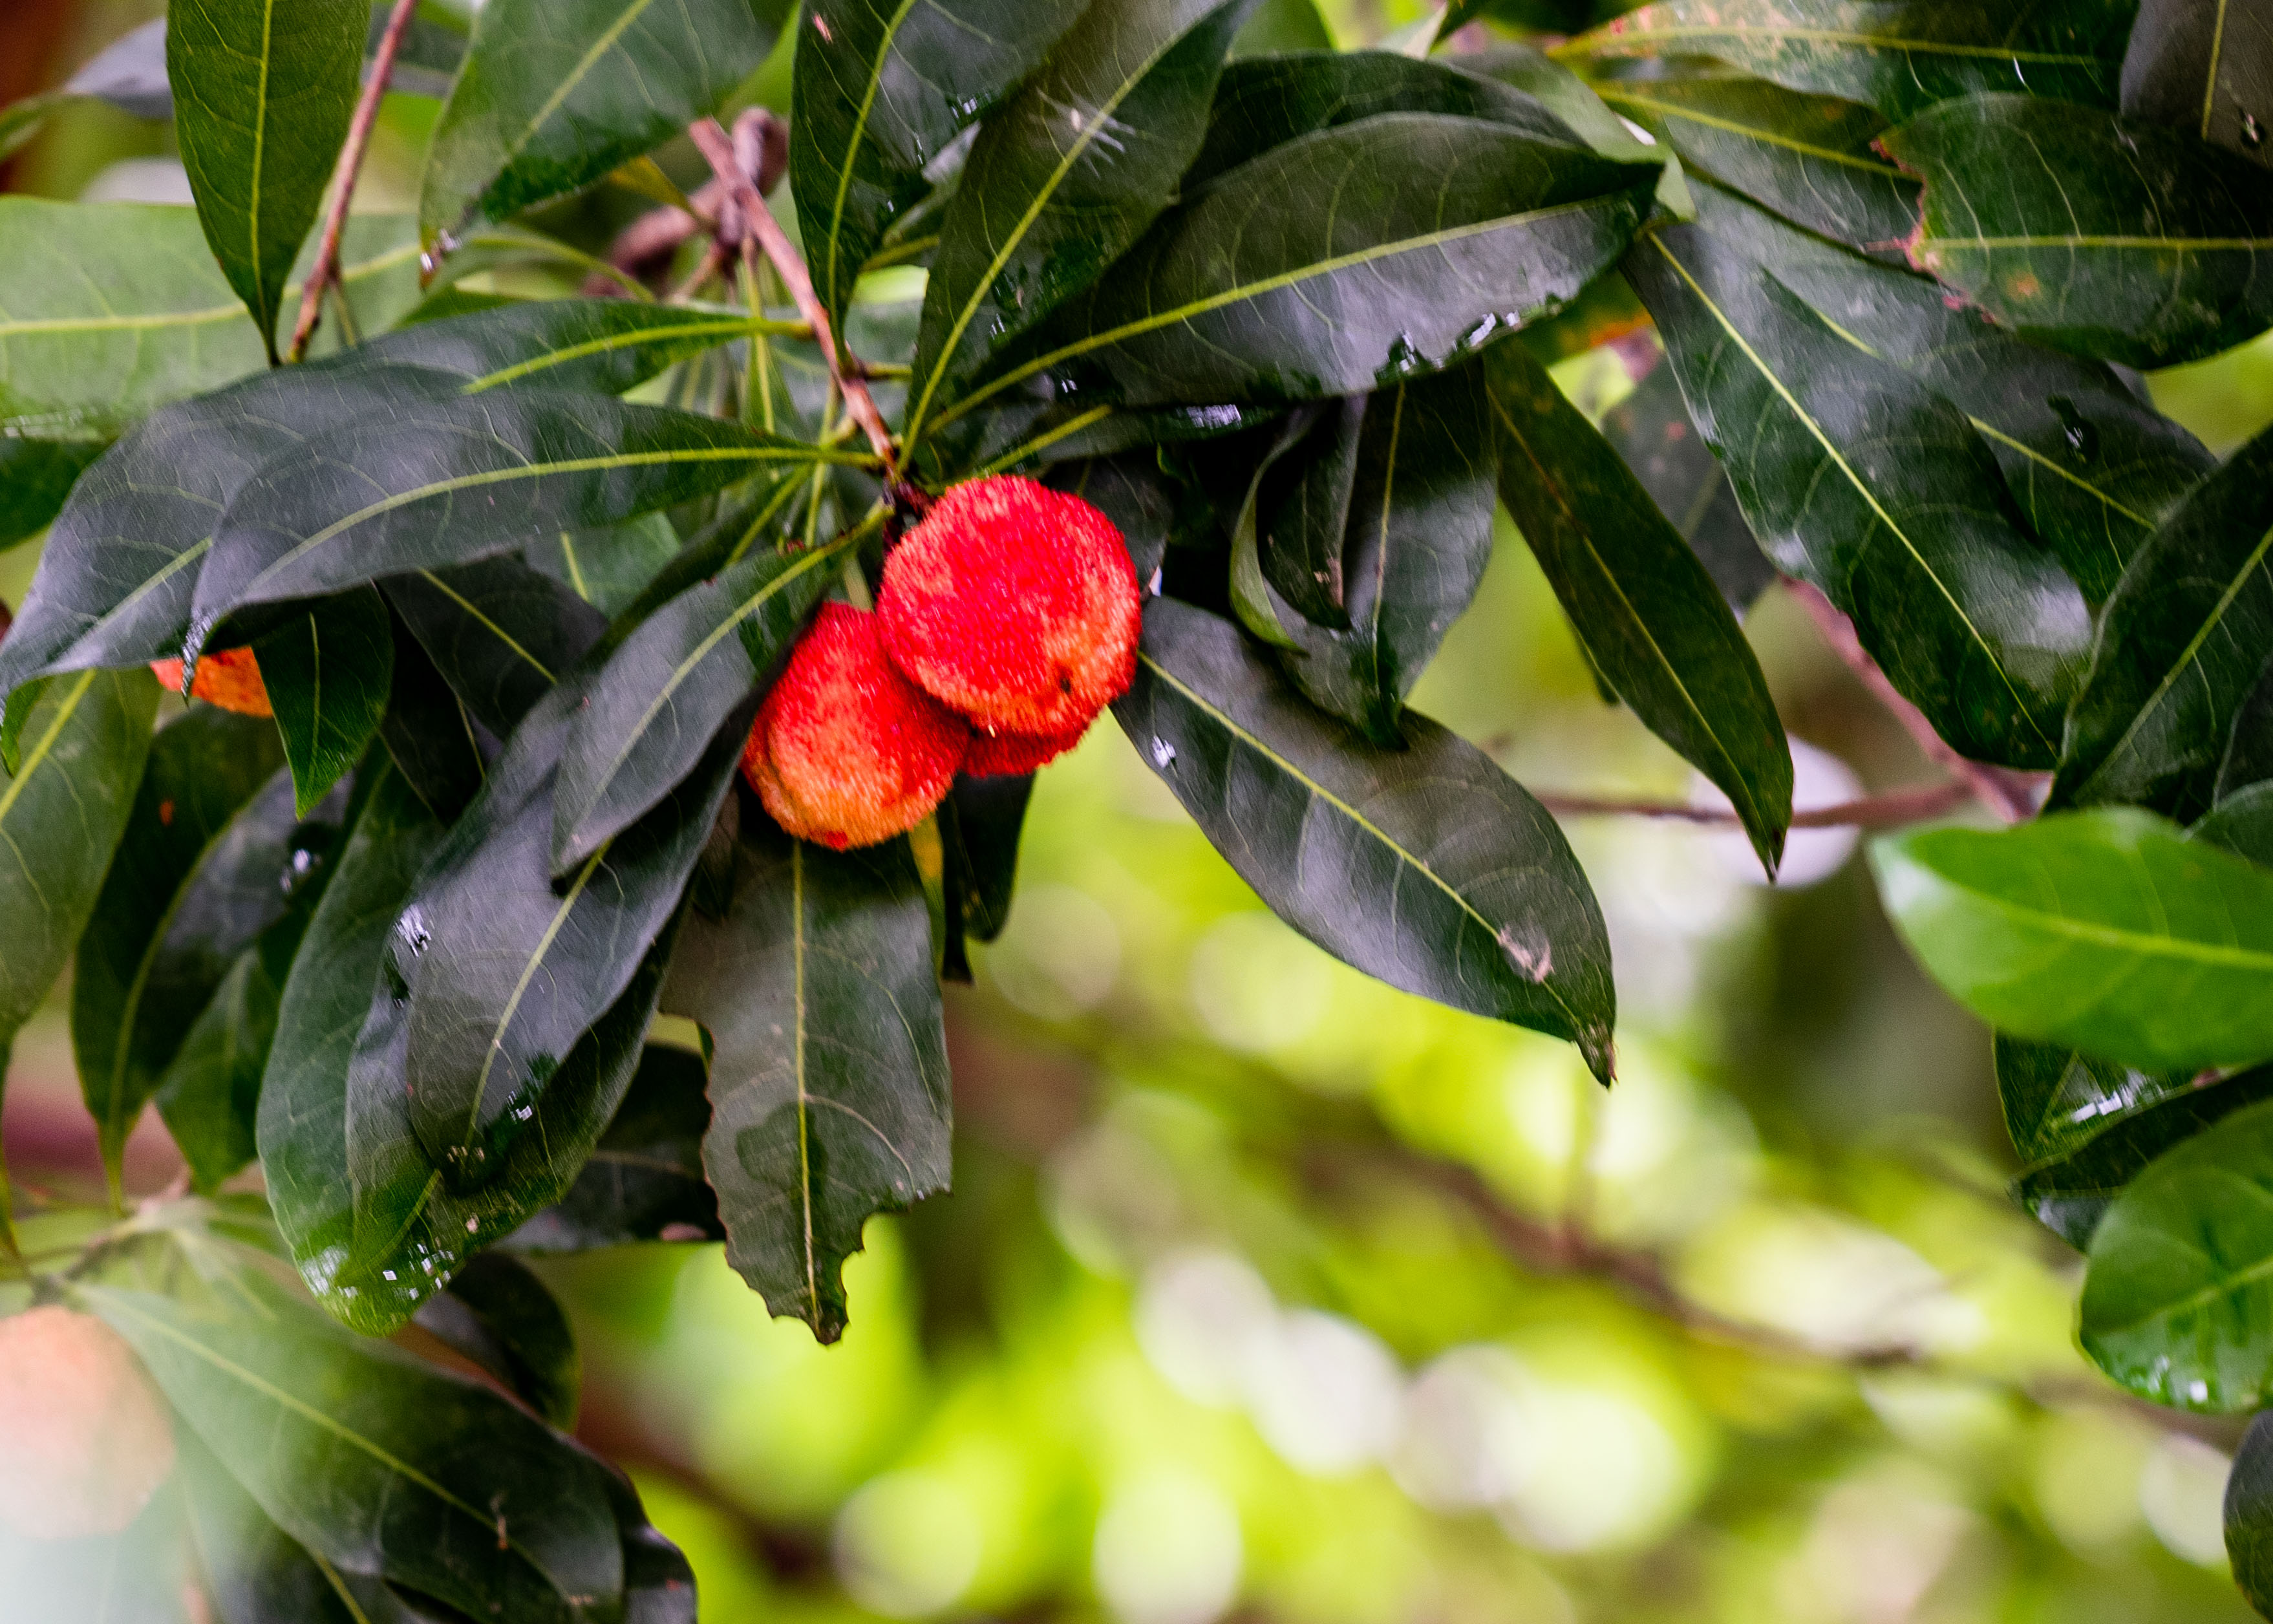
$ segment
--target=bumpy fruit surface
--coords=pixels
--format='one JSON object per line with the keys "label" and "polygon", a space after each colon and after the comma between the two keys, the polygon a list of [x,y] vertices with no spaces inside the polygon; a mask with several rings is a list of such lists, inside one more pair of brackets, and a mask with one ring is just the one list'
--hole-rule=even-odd
{"label": "bumpy fruit surface", "polygon": [[875,844],[911,829],[929,815],[949,788],[971,736],[965,723],[907,680],[885,656],[874,615],[835,602],[824,605],[766,697],[746,748],[743,770],[768,810],[789,833],[841,850]]}
{"label": "bumpy fruit surface", "polygon": [[[228,710],[264,718],[274,714],[252,650],[244,647],[207,652],[199,660],[191,695]],[[151,668],[169,693],[179,693],[184,664],[180,659],[152,661]]]}
{"label": "bumpy fruit surface", "polygon": [[1040,735],[1012,733],[987,733],[975,730],[961,771],[970,777],[1029,774],[1076,746],[1087,732],[1085,725],[1061,733]]}
{"label": "bumpy fruit surface", "polygon": [[981,733],[1059,735],[1079,731],[1132,682],[1141,615],[1140,590],[1121,533],[1105,515],[1081,500],[1015,476],[979,478],[950,489],[887,558],[878,611],[892,659],[926,692],[968,718]]}
{"label": "bumpy fruit surface", "polygon": [[61,1539],[116,1533],[130,1524],[174,1467],[175,1445],[170,1416],[129,1346],[100,1320],[58,1306],[43,1306],[0,1320],[0,1526],[32,1538]]}

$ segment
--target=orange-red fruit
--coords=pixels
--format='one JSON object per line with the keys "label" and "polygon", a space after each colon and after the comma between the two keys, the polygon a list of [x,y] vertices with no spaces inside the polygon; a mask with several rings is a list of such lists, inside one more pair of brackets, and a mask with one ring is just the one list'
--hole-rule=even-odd
{"label": "orange-red fruit", "polygon": [[58,1306],[42,1306],[0,1321],[0,1526],[32,1538],[63,1539],[116,1533],[130,1525],[174,1467],[175,1446],[170,1415],[129,1346],[101,1320]]}
{"label": "orange-red fruit", "polygon": [[967,725],[908,680],[884,654],[874,615],[833,602],[826,605],[798,645],[761,709],[744,755],[744,772],[771,815],[791,834],[840,850],[878,843],[914,827],[929,816],[950,786],[969,741]]}
{"label": "orange-red fruit", "polygon": [[878,611],[891,658],[919,685],[986,732],[1053,735],[1079,731],[1133,680],[1142,602],[1135,573],[1119,530],[1093,506],[1020,477],[997,475],[952,487],[886,559]]}
{"label": "orange-red fruit", "polygon": [[1012,733],[987,733],[975,730],[961,771],[967,776],[1024,775],[1033,771],[1077,745],[1087,731],[1086,724],[1061,733],[1040,735]]}
{"label": "orange-red fruit", "polygon": [[[274,714],[252,650],[241,647],[207,652],[199,658],[191,695],[231,711],[264,718]],[[151,668],[169,692],[180,692],[184,662],[176,658],[152,661]]]}

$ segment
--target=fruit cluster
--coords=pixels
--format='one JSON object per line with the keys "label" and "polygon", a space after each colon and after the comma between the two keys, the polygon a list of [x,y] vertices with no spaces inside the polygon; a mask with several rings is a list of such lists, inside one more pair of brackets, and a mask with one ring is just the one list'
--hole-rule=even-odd
{"label": "fruit cluster", "polygon": [[951,488],[887,557],[875,612],[828,604],[795,649],[761,709],[744,754],[744,771],[771,816],[791,834],[841,850],[881,842],[917,826],[940,803],[958,771],[975,776],[1027,773],[1070,748],[1134,678],[1142,599],[1121,532],[1089,503],[1016,476],[994,476]]}

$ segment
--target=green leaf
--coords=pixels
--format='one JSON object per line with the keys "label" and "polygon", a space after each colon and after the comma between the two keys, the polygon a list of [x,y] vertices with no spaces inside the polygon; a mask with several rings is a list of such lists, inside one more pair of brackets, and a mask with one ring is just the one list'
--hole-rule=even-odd
{"label": "green leaf", "polygon": [[396,1349],[344,1334],[273,1287],[249,1288],[247,1312],[227,1316],[139,1291],[85,1287],[84,1300],[131,1345],[177,1414],[280,1529],[342,1574],[387,1581],[470,1617],[550,1620],[622,1618],[625,1565],[606,1468],[484,1385],[443,1372]]}
{"label": "green leaf", "polygon": [[553,793],[561,751],[589,687],[581,680],[551,690],[522,722],[474,802],[427,865],[388,946],[388,976],[408,994],[407,1005],[376,1011],[365,1039],[375,1037],[381,1014],[401,1024],[406,1118],[424,1151],[453,1192],[474,1190],[491,1182],[571,1048],[626,994],[673,914],[739,761],[752,706],[724,720],[689,775],[620,833],[596,844],[557,891],[552,883]]}
{"label": "green leaf", "polygon": [[281,7],[276,0],[173,0],[166,30],[168,76],[174,93],[176,134],[206,237],[229,282],[251,314],[273,365],[278,358],[275,329],[291,270],[319,209],[354,110],[369,14],[364,0],[302,0]]}
{"label": "green leaf", "polygon": [[1871,850],[1883,901],[1913,953],[1946,990],[2002,1032],[2056,1043],[2152,1071],[2249,1064],[2273,1055],[2273,874],[2194,840],[2158,817],[2129,808],[2054,816],[1999,832],[1946,827],[1878,841]]}
{"label": "green leaf", "polygon": [[1565,61],[1659,56],[1709,56],[1794,88],[1867,103],[1893,119],[1947,98],[2009,89],[2081,103],[2112,105],[2137,0],[2076,0],[2050,7],[2027,0],[1669,0],[1616,19],[1556,53]]}
{"label": "green leaf", "polygon": [[107,447],[106,439],[49,440],[8,437],[0,439],[0,550],[45,530],[62,508],[76,479]]}
{"label": "green leaf", "polygon": [[1631,395],[1602,417],[1601,432],[1707,569],[1725,598],[1739,614],[1746,613],[1777,576],[1742,515],[1721,464],[1692,421],[1672,366],[1662,364],[1653,368]]}
{"label": "green leaf", "polygon": [[1620,253],[1647,206],[1658,169],[1610,162],[1482,121],[1424,114],[1388,114],[1301,138],[1235,169],[1164,216],[1097,286],[1031,335],[1021,348],[1036,353],[941,414],[941,421],[1034,375],[1059,368],[1120,405],[1309,399],[1356,393],[1452,363],[1491,337],[1566,301]]}
{"label": "green leaf", "polygon": [[1996,462],[1962,412],[1892,365],[1852,345],[1759,267],[1697,226],[1673,224],[1648,233],[1628,257],[1624,270],[1658,322],[1693,419],[1727,469],[1745,518],[1780,570],[1812,583],[1853,619],[1864,646],[1953,747],[1968,756],[2017,766],[2050,765],[2092,632],[2089,609],[2074,584],[2021,528]]}
{"label": "green leaf", "polygon": [[1552,817],[1482,753],[1429,721],[1407,712],[1403,750],[1384,752],[1307,705],[1227,621],[1170,598],[1149,603],[1136,684],[1114,709],[1124,731],[1233,866],[1283,920],[1337,958],[1401,989],[1576,1041],[1597,1076],[1609,1079],[1615,1008],[1606,932],[1591,890]]}
{"label": "green leaf", "polygon": [[1015,887],[1017,849],[1032,787],[1032,774],[975,778],[960,775],[938,812],[943,851],[944,881],[950,929],[958,936],[985,943],[996,939],[1006,927]]}
{"label": "green leaf", "polygon": [[927,188],[926,171],[941,160],[956,136],[1023,80],[1084,10],[1082,0],[814,0],[800,11],[791,90],[790,180],[814,284],[834,324],[842,325],[858,277],[894,219],[917,203]]}
{"label": "green leaf", "polygon": [[[0,868],[0,917],[9,921],[9,950],[0,957],[0,1091],[4,1091],[10,1049],[23,1023],[40,1007],[87,925],[143,776],[159,689],[154,679],[139,671],[124,673],[86,672],[48,685],[30,710],[20,759],[12,773],[0,769],[0,841],[8,856]],[[0,1249],[10,1248],[9,1197],[4,1158],[0,1158]]]}
{"label": "green leaf", "polygon": [[2053,1161],[2076,1151],[2113,1122],[2132,1115],[2190,1086],[2194,1074],[2185,1071],[2149,1072],[2091,1056],[2064,1046],[2035,1042],[1999,1034],[1995,1040],[1995,1066],[2004,1117],[2014,1150],[2024,1165]]}
{"label": "green leaf", "polygon": [[445,823],[453,822],[478,792],[486,770],[483,747],[476,736],[477,725],[400,614],[390,612],[392,674],[386,710],[380,721],[379,736],[387,756],[419,799]]}
{"label": "green leaf", "polygon": [[319,433],[269,460],[231,499],[199,577],[191,620],[192,647],[227,613],[256,604],[332,593],[384,576],[470,561],[573,530],[606,525],[701,497],[760,473],[803,464],[866,462],[864,456],[779,439],[708,417],[593,395],[534,389],[455,400],[406,402],[391,417]]}
{"label": "green leaf", "polygon": [[1047,481],[1054,488],[1069,491],[1099,509],[1121,530],[1140,583],[1149,582],[1162,563],[1174,517],[1179,486],[1162,467],[1159,451],[1149,447],[1115,455],[1097,456],[1058,467]]}
{"label": "green leaf", "polygon": [[292,775],[298,814],[304,817],[362,757],[379,728],[392,682],[393,638],[386,606],[374,589],[365,588],[318,601],[260,635],[253,645]]}
{"label": "green leaf", "polygon": [[2273,544],[2273,432],[2254,440],[2194,490],[2134,558],[2105,608],[2090,673],[2074,706],[2051,801],[2054,806],[2124,802],[2145,805],[2189,819],[2209,807],[2237,717],[2258,679],[2273,632],[2273,575],[2266,566]]}
{"label": "green leaf", "polygon": [[612,652],[568,729],[552,800],[552,864],[557,873],[569,873],[664,797],[701,759],[722,723],[770,679],[821,598],[834,584],[853,540],[847,538],[787,554],[763,546],[657,609]]}
{"label": "green leaf", "polygon": [[1917,224],[1919,185],[1879,155],[1872,143],[1888,126],[1876,112],[1857,103],[1795,92],[1760,79],[1717,77],[1601,84],[1594,87],[1608,104],[1669,144],[1692,172],[1702,171],[1737,188],[1801,225],[1861,248],[1897,254]]}
{"label": "green leaf", "polygon": [[[401,38],[388,88],[390,94],[423,95],[439,100],[446,97],[465,56],[469,41],[469,24],[461,17],[428,3],[416,8]],[[385,31],[393,8],[386,0],[371,0],[370,29],[366,41],[366,74]]]}
{"label": "green leaf", "polygon": [[[1317,407],[1307,406],[1286,417],[1276,428],[1263,455],[1254,464],[1233,520],[1227,587],[1232,606],[1241,624],[1256,638],[1281,650],[1294,650],[1301,647],[1282,620],[1264,572],[1259,508],[1264,482],[1279,462],[1294,452],[1323,415]],[[1330,576],[1322,572],[1310,587],[1313,593],[1324,590],[1321,583],[1331,583],[1330,613],[1346,627],[1348,618],[1339,611],[1340,547],[1335,545]],[[1330,466],[1339,460],[1330,441],[1316,460]],[[1273,548],[1275,559],[1292,555],[1295,547]],[[1281,575],[1296,572],[1281,563]],[[1355,460],[1352,447],[1348,461]]]}
{"label": "green leaf", "polygon": [[127,1138],[186,1034],[236,957],[284,909],[296,819],[274,729],[267,721],[199,706],[157,734],[126,827],[78,951],[71,1004],[72,1038],[83,1089],[113,1179]]}
{"label": "green leaf", "polygon": [[154,1090],[154,1099],[200,1192],[209,1192],[251,1162],[258,1154],[255,1131],[260,1082],[274,1036],[281,987],[265,970],[258,947],[247,947],[238,956],[182,1039],[181,1045]]}
{"label": "green leaf", "polygon": [[2188,830],[2189,838],[2207,841],[2266,868],[2273,868],[2273,785],[2260,781],[2222,799]]}
{"label": "green leaf", "polygon": [[[0,239],[9,244],[0,279],[0,432],[63,437],[116,435],[160,404],[210,391],[263,368],[264,347],[200,232],[196,211],[177,206],[64,203],[10,195],[0,199]],[[342,274],[358,331],[383,331],[417,303],[417,248],[410,222],[403,217],[372,215],[351,219],[342,242]],[[287,285],[281,297],[296,300],[296,286]]]}
{"label": "green leaf", "polygon": [[777,1315],[801,1318],[821,1342],[835,1342],[846,1325],[841,1269],[873,1213],[904,1207],[949,1185],[951,1101],[940,994],[933,964],[928,907],[905,840],[842,854],[787,837],[761,815],[746,817],[735,853],[732,907],[723,919],[691,918],[672,974],[666,1007],[699,1021],[710,1036],[712,1120],[703,1155],[726,1231],[728,1259]]}
{"label": "green leaf", "polygon": [[2231,347],[2273,324],[2273,294],[2256,262],[2273,248],[2273,175],[2187,133],[2124,123],[2112,113],[2019,95],[1999,95],[1942,104],[1883,136],[1884,150],[1925,181],[1923,225],[1909,248],[1913,261],[2024,337],[2081,354],[2152,368],[2193,360]]}
{"label": "green leaf", "polygon": [[[1323,562],[1345,621],[1343,628],[1288,615],[1294,650],[1280,662],[1311,703],[1350,723],[1384,748],[1399,747],[1402,703],[1452,624],[1467,608],[1482,578],[1492,548],[1494,443],[1476,430],[1491,420],[1481,369],[1469,365],[1439,375],[1384,386],[1364,401],[1344,485],[1336,469],[1328,477],[1342,498],[1278,503],[1264,520],[1274,544],[1289,529],[1340,532]],[[1339,453],[1340,434],[1328,442]]]}
{"label": "green leaf", "polygon": [[1261,0],[1234,41],[1230,54],[1234,59],[1272,53],[1332,49],[1334,41],[1313,0]]}
{"label": "green leaf", "polygon": [[712,1115],[707,1096],[708,1068],[701,1055],[650,1043],[644,1051],[628,1093],[572,1186],[556,1203],[530,1218],[501,1244],[509,1250],[537,1255],[656,1240],[722,1240],[716,1197],[705,1181],[700,1148]]}
{"label": "green leaf", "polygon": [[1233,63],[1225,71],[1210,113],[1205,139],[1182,180],[1185,193],[1269,150],[1304,135],[1392,112],[1429,113],[1488,121],[1528,134],[1541,142],[1577,147],[1579,137],[1531,94],[1456,65],[1414,58],[1399,51],[1367,50],[1341,53],[1324,49]]}
{"label": "green leaf", "polygon": [[2263,165],[2273,163],[2266,147],[2267,109],[2273,104],[2273,33],[2251,7],[2230,5],[2224,0],[2143,0],[2123,66],[2120,108],[2127,119],[2177,127]]}
{"label": "green leaf", "polygon": [[2273,1206],[2264,1181],[2273,1161],[2273,1101],[2241,1110],[2164,1154],[2138,1176],[2108,1209],[2093,1236],[2081,1307],[2081,1341],[2087,1354],[2118,1383],[2159,1403],[2197,1411],[2235,1412],[2261,1407],[2273,1390],[2273,1343],[2264,1329],[2273,1308]]}
{"label": "green leaf", "polygon": [[2109,1207],[2132,1182],[2163,1154],[2205,1132],[2241,1109],[2273,1097],[2273,1068],[2261,1067],[2208,1086],[2190,1088],[2182,1080],[2164,1097],[2105,1122],[2085,1145],[2056,1159],[2027,1169],[2014,1184],[2014,1197],[2042,1222],[2079,1250],[2086,1250]]}
{"label": "green leaf", "polygon": [[1594,151],[1621,162],[1662,163],[1663,156],[1636,138],[1624,122],[1602,102],[1594,86],[1570,69],[1532,46],[1497,41],[1484,51],[1463,54],[1455,60],[1462,70],[1506,83],[1538,101]]}
{"label": "green leaf", "polygon": [[466,57],[435,126],[418,208],[423,240],[451,248],[476,217],[499,221],[598,181],[622,163],[654,150],[718,107],[769,54],[775,33],[747,0],[495,0],[477,13]]}
{"label": "green leaf", "polygon": [[663,514],[651,514],[623,524],[583,531],[564,531],[546,540],[532,543],[524,551],[523,559],[530,567],[564,584],[604,615],[611,618],[625,610],[681,548],[679,535]]}
{"label": "green leaf", "polygon": [[1033,79],[982,124],[945,215],[927,285],[905,439],[918,441],[934,406],[944,407],[982,362],[1091,284],[1159,215],[1200,146],[1226,53],[1255,0],[1128,0],[1091,7],[1059,41]]}
{"label": "green leaf", "polygon": [[186,1426],[175,1432],[184,1495],[199,1562],[219,1618],[259,1624],[288,1620],[298,1624],[419,1624],[416,1615],[380,1581],[367,1575],[349,1575],[322,1561],[279,1528]]}
{"label": "green leaf", "polygon": [[2273,1454],[2273,1421],[2262,1416],[2252,1422],[2233,1460],[2224,1497],[2223,1516],[2225,1547],[2235,1583],[2262,1615],[2273,1616],[2273,1474],[2269,1474],[2269,1454]]}
{"label": "green leaf", "polygon": [[1485,366],[1491,411],[1499,433],[1498,481],[1501,498],[1534,553],[1598,671],[1647,726],[1729,795],[1765,868],[1774,876],[1791,817],[1792,764],[1785,733],[1757,659],[1713,579],[1617,455],[1520,345],[1500,344],[1488,353]]}
{"label": "green leaf", "polygon": [[472,718],[503,739],[607,629],[600,614],[566,587],[512,557],[392,577],[384,585],[386,598]]}
{"label": "green leaf", "polygon": [[1692,187],[1701,224],[1805,302],[1848,342],[1900,367],[1965,413],[1994,456],[2023,515],[2097,606],[2153,530],[2217,462],[2190,432],[2153,410],[2109,365],[2040,348],[2014,337],[1967,308],[1953,308],[1947,291],[1926,277],[1873,263],[1781,222],[1707,182]]}
{"label": "green leaf", "polygon": [[2242,703],[2232,726],[2214,791],[2221,801],[2256,784],[2273,778],[2273,655]]}
{"label": "green leaf", "polygon": [[426,1301],[414,1318],[421,1327],[498,1379],[551,1425],[564,1431],[574,1431],[581,1397],[581,1362],[566,1314],[541,1280],[518,1259],[497,1252],[470,1258],[452,1278],[447,1289]]}

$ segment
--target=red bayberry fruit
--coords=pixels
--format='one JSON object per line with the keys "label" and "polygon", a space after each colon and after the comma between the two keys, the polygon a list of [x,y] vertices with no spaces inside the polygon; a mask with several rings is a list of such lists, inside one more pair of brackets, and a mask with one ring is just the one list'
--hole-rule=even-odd
{"label": "red bayberry fruit", "polygon": [[825,605],[764,700],[745,751],[743,771],[769,811],[789,833],[841,850],[876,844],[914,827],[931,813],[949,788],[970,738],[966,724],[907,680],[885,655],[874,615],[836,603]]}
{"label": "red bayberry fruit", "polygon": [[[251,649],[243,647],[207,652],[199,658],[191,695],[229,710],[263,718],[273,716],[273,710]],[[184,664],[179,658],[152,661],[151,668],[169,692],[179,693]]]}
{"label": "red bayberry fruit", "polygon": [[1059,733],[1040,735],[1007,732],[991,734],[975,730],[961,771],[967,776],[1022,775],[1032,772],[1077,745],[1087,731],[1086,725]]}
{"label": "red bayberry fruit", "polygon": [[42,1306],[0,1321],[0,1525],[36,1539],[65,1539],[117,1533],[131,1522],[175,1465],[175,1444],[169,1412],[128,1345],[101,1320],[58,1306]]}
{"label": "red bayberry fruit", "polygon": [[1141,608],[1139,587],[1122,538],[1109,519],[1086,502],[1023,477],[997,475],[952,487],[886,559],[878,612],[890,658],[919,686],[986,732],[1048,735],[1077,733],[1133,680]]}

